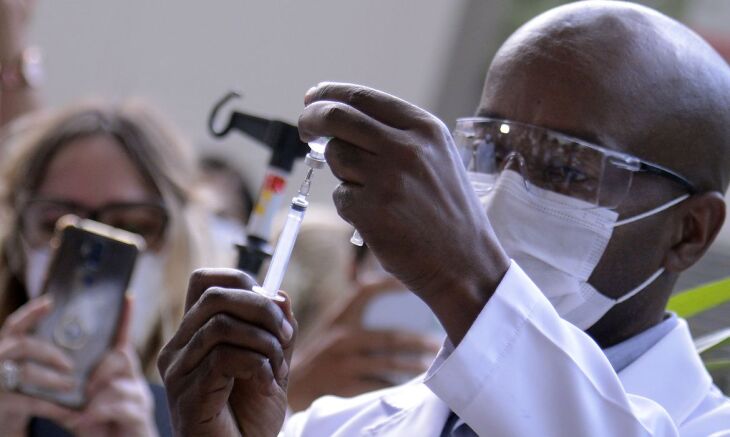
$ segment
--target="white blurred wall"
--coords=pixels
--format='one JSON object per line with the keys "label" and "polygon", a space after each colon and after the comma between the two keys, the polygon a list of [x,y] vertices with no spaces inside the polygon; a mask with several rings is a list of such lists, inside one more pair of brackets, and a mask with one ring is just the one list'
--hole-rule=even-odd
{"label": "white blurred wall", "polygon": [[[242,110],[296,122],[306,89],[321,81],[332,80],[362,83],[389,91],[426,108],[432,108],[438,95],[439,82],[465,1],[421,0],[417,3],[386,0],[352,1],[319,0],[299,1],[217,1],[79,0],[72,1],[40,0],[32,31],[32,41],[44,48],[48,78],[44,93],[47,104],[54,106],[70,103],[81,97],[100,96],[117,99],[133,96],[143,96],[159,107],[199,145],[225,151],[238,166],[246,171],[247,179],[258,187],[268,155],[264,149],[235,133],[222,143],[209,137],[205,126],[210,106],[232,86],[242,90],[246,98],[238,105]],[[329,202],[335,178],[317,176],[313,198],[321,202]],[[304,175],[300,164],[294,180]]]}

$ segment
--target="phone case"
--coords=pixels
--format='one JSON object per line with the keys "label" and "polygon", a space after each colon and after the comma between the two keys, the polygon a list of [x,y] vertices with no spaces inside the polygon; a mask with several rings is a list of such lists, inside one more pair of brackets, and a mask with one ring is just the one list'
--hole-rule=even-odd
{"label": "phone case", "polygon": [[21,385],[20,391],[35,396],[45,398],[69,407],[80,408],[85,404],[85,388],[87,379],[116,338],[126,292],[138,253],[144,245],[139,236],[95,222],[70,216],[62,218],[57,226],[57,246],[44,285],[44,292],[52,296],[54,304],[52,312],[40,322],[35,331],[37,337],[53,343],[69,355],[75,364],[73,374],[77,382],[73,389],[62,392],[50,391],[29,385]]}

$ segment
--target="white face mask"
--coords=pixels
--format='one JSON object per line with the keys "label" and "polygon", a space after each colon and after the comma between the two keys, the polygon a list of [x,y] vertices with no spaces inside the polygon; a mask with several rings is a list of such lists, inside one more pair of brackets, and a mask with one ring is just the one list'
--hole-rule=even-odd
{"label": "white face mask", "polygon": [[208,221],[211,239],[212,238],[223,247],[229,247],[235,244],[244,244],[246,240],[246,231],[244,225],[238,221],[232,218],[220,216],[216,214],[211,213]]}
{"label": "white face mask", "polygon": [[606,208],[595,207],[583,201],[567,196],[534,187],[530,190],[539,190],[539,196],[526,191],[521,174],[514,171],[503,170],[492,189],[482,197],[488,217],[498,239],[507,253],[531,278],[542,291],[557,311],[560,316],[583,330],[590,328],[614,306],[630,298],[647,287],[663,273],[664,269],[660,268],[645,281],[619,298],[613,299],[598,291],[587,281],[606,249],[614,228],[658,213],[686,199],[690,195],[685,195],[642,214],[620,221],[616,212]]}
{"label": "white face mask", "polygon": [[159,319],[165,292],[165,277],[166,257],[159,254],[145,252],[139,255],[129,286],[129,291],[134,300],[130,330],[130,339],[137,348],[143,348]]}
{"label": "white face mask", "polygon": [[45,247],[36,249],[32,249],[23,244],[25,252],[26,258],[24,277],[26,291],[29,299],[33,299],[37,297],[41,294],[43,285],[47,272],[50,263],[51,253],[50,247]]}

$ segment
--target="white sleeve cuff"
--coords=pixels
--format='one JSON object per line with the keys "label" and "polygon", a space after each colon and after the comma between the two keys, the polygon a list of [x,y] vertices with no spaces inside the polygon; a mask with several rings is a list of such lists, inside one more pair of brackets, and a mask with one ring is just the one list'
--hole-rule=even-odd
{"label": "white sleeve cuff", "polygon": [[[459,405],[468,405],[481,390],[486,381],[492,374],[488,371],[474,372],[474,362],[483,363],[482,370],[486,370],[494,367],[522,329],[537,301],[543,299],[548,306],[550,304],[530,279],[515,262],[511,261],[510,266],[497,288],[459,345],[455,349],[448,337],[426,374],[425,381],[428,387],[450,406]],[[454,384],[454,381],[464,381],[464,384]]]}

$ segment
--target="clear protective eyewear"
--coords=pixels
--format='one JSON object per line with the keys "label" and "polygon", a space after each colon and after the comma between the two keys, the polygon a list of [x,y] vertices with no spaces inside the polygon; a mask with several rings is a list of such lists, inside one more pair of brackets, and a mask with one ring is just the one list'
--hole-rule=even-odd
{"label": "clear protective eyewear", "polygon": [[591,207],[616,208],[624,199],[629,191],[635,173],[645,172],[668,178],[681,185],[692,195],[696,192],[695,186],[684,177],[662,166],[644,161],[634,156],[612,150],[542,127],[506,120],[480,117],[458,118],[453,135],[458,150],[477,194],[483,194],[492,188],[500,172],[506,169],[514,170],[522,175],[527,191],[539,195],[542,189],[569,196],[586,202]]}

